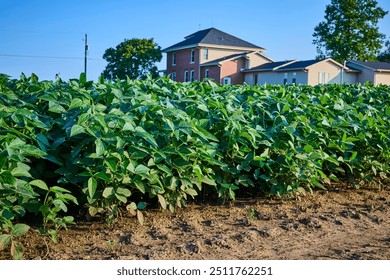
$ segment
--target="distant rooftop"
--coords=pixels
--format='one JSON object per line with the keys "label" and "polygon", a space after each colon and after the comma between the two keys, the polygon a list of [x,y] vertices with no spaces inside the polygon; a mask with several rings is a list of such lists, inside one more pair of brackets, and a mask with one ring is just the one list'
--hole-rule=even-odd
{"label": "distant rooftop", "polygon": [[384,62],[374,62],[358,61],[350,60],[348,61],[348,65],[350,68],[354,68],[353,65],[353,64],[358,65],[378,71],[379,70],[390,70],[390,63]]}
{"label": "distant rooftop", "polygon": [[167,52],[175,50],[188,48],[204,44],[205,45],[218,45],[223,46],[236,47],[244,49],[251,49],[264,50],[264,48],[258,46],[238,38],[234,36],[219,30],[215,28],[210,28],[208,29],[204,29],[189,35],[185,37],[185,40],[171,46],[162,50],[163,52]]}

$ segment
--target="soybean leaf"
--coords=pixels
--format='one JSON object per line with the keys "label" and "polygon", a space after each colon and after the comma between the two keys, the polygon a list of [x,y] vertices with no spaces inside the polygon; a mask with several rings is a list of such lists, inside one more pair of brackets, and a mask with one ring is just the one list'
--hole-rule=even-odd
{"label": "soybean leaf", "polygon": [[95,194],[97,187],[97,181],[94,177],[90,177],[88,180],[88,194],[90,198],[93,198]]}
{"label": "soybean leaf", "polygon": [[158,196],[157,194],[158,200],[161,206],[164,210],[167,208],[166,200],[165,199],[162,195],[158,194]]}
{"label": "soybean leaf", "polygon": [[30,228],[29,226],[25,224],[20,224],[21,223],[14,225],[14,226],[11,232],[11,235],[15,237],[19,237],[22,236],[27,233]]}
{"label": "soybean leaf", "polygon": [[0,251],[4,250],[10,243],[11,241],[11,235],[7,234],[2,234],[4,235],[0,235]]}
{"label": "soybean leaf", "polygon": [[82,133],[85,133],[85,128],[80,125],[76,124],[74,124],[71,129],[70,136],[71,137],[75,136]]}
{"label": "soybean leaf", "polygon": [[44,190],[48,191],[49,189],[45,182],[41,180],[37,179],[36,180],[30,181],[29,184],[33,186],[35,186],[43,190]]}
{"label": "soybean leaf", "polygon": [[103,192],[102,194],[104,198],[107,198],[115,194],[114,188],[112,187],[106,187]]}

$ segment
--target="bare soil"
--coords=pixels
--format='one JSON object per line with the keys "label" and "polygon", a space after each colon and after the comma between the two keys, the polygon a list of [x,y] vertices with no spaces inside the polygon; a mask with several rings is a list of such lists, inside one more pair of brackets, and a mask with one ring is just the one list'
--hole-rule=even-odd
{"label": "bare soil", "polygon": [[[376,187],[367,187],[358,189],[345,187],[335,188],[328,191],[319,191],[292,199],[269,197],[250,199],[242,199],[222,205],[217,203],[192,203],[186,208],[173,213],[167,211],[155,210],[145,211],[145,224],[141,226],[134,217],[123,215],[116,224],[109,225],[99,220],[79,223],[59,232],[59,243],[52,243],[48,237],[41,236],[35,230],[30,230],[26,238],[22,240],[25,249],[24,254],[25,259],[52,259],[56,260],[105,259],[176,259],[299,259],[303,260],[318,259],[390,259],[390,187],[380,190]],[[1,251],[0,259],[10,259],[9,251]]]}

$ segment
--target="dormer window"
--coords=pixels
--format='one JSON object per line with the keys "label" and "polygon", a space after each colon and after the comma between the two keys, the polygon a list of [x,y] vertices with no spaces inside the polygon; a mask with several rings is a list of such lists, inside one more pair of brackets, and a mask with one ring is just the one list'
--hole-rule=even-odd
{"label": "dormer window", "polygon": [[190,63],[194,63],[195,61],[195,50],[191,50],[191,54]]}

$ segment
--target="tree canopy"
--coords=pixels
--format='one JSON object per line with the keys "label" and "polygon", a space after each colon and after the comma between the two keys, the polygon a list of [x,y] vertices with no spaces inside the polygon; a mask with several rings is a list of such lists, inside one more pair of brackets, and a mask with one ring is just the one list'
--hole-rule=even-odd
{"label": "tree canopy", "polygon": [[385,44],[385,50],[380,53],[377,58],[379,60],[377,61],[386,62],[390,63],[390,40],[387,40]]}
{"label": "tree canopy", "polygon": [[340,62],[348,59],[359,60],[376,60],[376,57],[382,46],[385,35],[379,32],[378,23],[388,12],[379,7],[376,0],[332,0],[330,4],[326,6],[325,13],[325,20],[321,22],[315,27],[313,35],[314,38],[313,43],[317,48],[318,58],[331,57]]}
{"label": "tree canopy", "polygon": [[142,39],[134,38],[129,40],[127,39],[114,48],[110,48],[105,51],[103,57],[108,63],[102,74],[106,80],[120,79],[122,80],[128,77],[131,79],[144,79],[149,75],[154,76],[158,76],[158,70],[155,63],[160,62],[162,58],[161,47],[156,44],[153,39]]}

